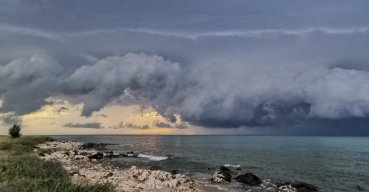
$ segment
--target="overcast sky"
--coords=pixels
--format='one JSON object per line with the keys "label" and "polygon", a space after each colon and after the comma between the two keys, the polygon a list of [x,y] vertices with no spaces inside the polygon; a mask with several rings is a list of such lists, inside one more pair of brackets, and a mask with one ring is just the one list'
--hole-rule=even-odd
{"label": "overcast sky", "polygon": [[363,0],[310,0],[251,1],[239,0],[156,0],[103,0],[63,0],[0,0],[0,132],[5,134],[9,125],[13,123],[22,123],[27,134],[51,133],[64,134],[80,133],[161,134],[266,134],[279,135],[369,135],[369,1]]}

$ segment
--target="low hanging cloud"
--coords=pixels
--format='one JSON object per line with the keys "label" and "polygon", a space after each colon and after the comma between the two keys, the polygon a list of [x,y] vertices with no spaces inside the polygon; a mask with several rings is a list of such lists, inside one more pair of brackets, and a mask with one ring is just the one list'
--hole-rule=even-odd
{"label": "low hanging cloud", "polygon": [[64,127],[75,128],[86,128],[99,129],[103,128],[100,123],[96,122],[90,122],[86,123],[68,123],[64,124]]}
{"label": "low hanging cloud", "polygon": [[64,88],[63,93],[70,95],[80,95],[82,100],[85,104],[83,109],[82,114],[88,116],[94,111],[98,110],[114,99],[122,97],[121,102],[128,102],[130,105],[132,102],[143,103],[163,100],[168,98],[175,93],[178,78],[182,75],[180,69],[179,64],[165,60],[161,57],[155,55],[137,54],[130,53],[120,57],[116,56],[104,58],[94,65],[87,66],[83,66],[77,70],[67,78],[62,80],[60,85]]}
{"label": "low hanging cloud", "polygon": [[168,123],[160,121],[156,121],[158,122],[155,122],[155,126],[159,128],[172,128],[172,125]]}
{"label": "low hanging cloud", "polygon": [[0,65],[0,94],[2,97],[3,102],[1,107],[0,112],[15,112],[16,115],[23,115],[37,110],[46,103],[45,99],[57,91],[56,83],[62,69],[58,62],[46,54],[41,52],[28,57],[17,58],[5,65]]}
{"label": "low hanging cloud", "polygon": [[60,113],[68,111],[68,108],[66,107],[61,107],[57,109],[57,113],[60,114]]}
{"label": "low hanging cloud", "polygon": [[98,30],[94,30],[84,31],[68,35],[75,36],[81,35],[88,36],[113,34],[117,34],[127,32],[139,33],[160,36],[183,38],[187,38],[192,40],[196,40],[200,38],[219,37],[253,37],[282,35],[287,36],[303,37],[308,35],[321,33],[324,34],[345,35],[358,34],[364,34],[369,32],[369,26],[362,26],[364,27],[344,28],[326,28],[322,27],[299,29],[295,30],[281,29],[270,29],[250,30],[228,31],[201,32],[181,31],[174,31],[156,30],[136,28],[118,28]]}
{"label": "low hanging cloud", "polygon": [[[3,121],[14,122],[21,116],[38,110],[48,103],[47,97],[59,97],[74,103],[83,103],[82,116],[88,116],[108,105],[136,105],[152,107],[165,118],[173,128],[183,128],[194,125],[210,128],[234,128],[267,129],[274,133],[345,133],[349,130],[369,134],[369,130],[364,128],[369,120],[369,58],[368,1],[362,0],[351,2],[339,0],[325,2],[311,1],[298,2],[291,0],[286,4],[278,1],[258,2],[238,1],[234,3],[207,1],[201,4],[194,0],[169,2],[171,9],[162,9],[168,6],[168,2],[148,2],[156,5],[143,8],[141,3],[116,2],[119,6],[100,1],[88,5],[75,2],[68,6],[51,1],[43,1],[32,7],[28,1],[7,1],[0,6],[0,62],[0,113],[9,115],[2,117]],[[115,128],[146,129],[150,126],[122,123]],[[179,125],[177,116],[183,121],[184,125]],[[71,19],[65,19],[65,12],[69,15]],[[60,108],[60,113],[68,110]]]}
{"label": "low hanging cloud", "polygon": [[175,128],[180,129],[187,129],[188,127],[185,123],[181,122],[183,123],[177,124],[176,123]]}
{"label": "low hanging cloud", "polygon": [[150,127],[150,126],[146,124],[140,125],[128,122],[121,122],[116,125],[111,126],[110,128],[115,129],[126,129],[124,128],[133,129],[149,129]]}
{"label": "low hanging cloud", "polygon": [[0,121],[1,121],[6,125],[20,124],[22,122],[21,118],[20,118],[13,113],[9,112],[10,113],[0,114]]}
{"label": "low hanging cloud", "polygon": [[[332,66],[321,66],[292,65],[276,63],[272,66],[257,66],[250,63],[234,62],[225,64],[221,62],[217,63],[205,62],[193,64],[190,68],[185,68],[179,64],[155,55],[129,53],[123,56],[114,56],[101,59],[96,64],[82,66],[69,75],[59,75],[55,69],[59,64],[47,56],[33,56],[28,59],[17,59],[2,67],[0,77],[10,79],[3,85],[3,111],[13,111],[17,114],[23,114],[34,110],[45,104],[45,98],[54,95],[62,95],[66,98],[84,103],[82,115],[89,116],[93,112],[99,110],[107,104],[112,102],[124,105],[134,104],[151,105],[163,116],[173,123],[174,114],[180,114],[183,120],[193,124],[208,127],[273,126],[291,126],[298,123],[324,119],[332,121],[344,118],[367,118],[369,113],[369,72],[361,70],[348,69]],[[69,123],[64,126],[71,127],[102,128],[99,123],[78,124]],[[118,128],[125,128],[148,129],[150,126],[140,126],[132,124],[122,124]],[[159,122],[156,127],[172,127],[170,124]],[[37,96],[38,102],[32,101],[32,92]],[[34,89],[43,90],[43,92],[36,94]],[[26,64],[28,70],[24,67],[20,64]],[[239,70],[241,67],[248,70]]]}
{"label": "low hanging cloud", "polygon": [[[211,127],[267,126],[282,125],[314,119],[328,119],[332,120],[349,117],[366,118],[369,112],[369,73],[365,71],[328,66],[318,66],[311,68],[307,66],[279,64],[266,67],[255,67],[255,65],[239,63],[218,64],[210,63],[199,63],[188,69],[181,68],[178,64],[165,60],[160,57],[141,54],[130,54],[120,58],[115,57],[105,59],[92,66],[84,66],[69,77],[66,81],[71,83],[72,93],[81,95],[85,102],[84,114],[88,115],[93,111],[99,109],[107,103],[115,100],[122,103],[144,103],[152,105],[165,117],[169,120],[175,114],[179,113],[184,120],[194,124]],[[123,70],[131,64],[133,69]],[[239,71],[243,67],[247,67],[246,71]],[[99,74],[97,71],[106,71]]]}

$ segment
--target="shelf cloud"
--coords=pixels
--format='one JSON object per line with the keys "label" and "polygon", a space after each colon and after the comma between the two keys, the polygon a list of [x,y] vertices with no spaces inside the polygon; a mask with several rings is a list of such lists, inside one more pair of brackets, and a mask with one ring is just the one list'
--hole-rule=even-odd
{"label": "shelf cloud", "polygon": [[[177,1],[127,1],[113,7],[97,0],[85,7],[78,2],[70,2],[74,6],[65,6],[68,2],[42,1],[28,11],[28,1],[20,1],[16,3],[4,2],[9,11],[0,10],[0,75],[0,94],[2,102],[0,112],[13,115],[3,115],[1,119],[8,122],[16,117],[36,111],[47,104],[46,99],[50,97],[60,97],[75,103],[83,103],[82,115],[87,117],[108,105],[132,105],[151,106],[170,123],[177,123],[178,115],[185,124],[177,128],[183,129],[190,125],[212,128],[269,128],[271,133],[302,134],[341,134],[351,130],[351,134],[364,133],[369,134],[363,127],[369,120],[369,19],[368,1],[356,1],[349,4],[345,1],[328,1],[290,2],[286,8],[281,2],[269,1],[253,3],[242,1],[227,3],[220,1],[209,4],[189,0],[186,5]],[[97,122],[84,125],[71,122],[66,127],[78,127],[101,128]],[[176,127],[166,122],[158,122],[156,127]],[[119,128],[136,126],[123,123]],[[161,8],[170,3],[172,10]],[[20,19],[11,19],[11,11]],[[46,19],[50,12],[55,13],[50,20]],[[142,3],[157,5],[150,8]],[[142,130],[149,127],[135,127]]]}
{"label": "shelf cloud", "polygon": [[99,129],[103,128],[100,123],[96,122],[91,122],[87,123],[67,123],[63,126],[65,127],[74,128],[88,128]]}

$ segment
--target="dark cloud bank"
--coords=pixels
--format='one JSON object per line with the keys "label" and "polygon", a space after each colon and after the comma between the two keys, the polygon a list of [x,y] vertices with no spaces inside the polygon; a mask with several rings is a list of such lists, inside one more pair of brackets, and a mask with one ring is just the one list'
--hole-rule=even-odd
{"label": "dark cloud bank", "polygon": [[[311,2],[307,3],[291,1],[287,8],[274,1],[252,4],[245,2],[203,4],[190,1],[182,10],[181,3],[174,1],[173,13],[131,2],[117,6],[123,8],[132,7],[138,12],[119,11],[110,6],[101,9],[96,2],[88,9],[77,4],[67,11],[67,20],[55,9],[65,9],[52,3],[43,3],[29,11],[42,21],[26,26],[26,20],[16,20],[0,24],[0,39],[3,43],[0,47],[0,91],[3,101],[1,112],[13,112],[19,115],[26,114],[41,108],[48,96],[56,96],[85,104],[81,115],[88,116],[110,103],[125,105],[135,104],[152,106],[172,123],[176,121],[174,114],[180,114],[185,122],[211,128],[227,128],[246,127],[250,129],[269,128],[271,134],[326,135],[369,135],[369,10],[367,1],[357,1],[348,4],[344,1]],[[30,14],[22,11],[25,2],[19,1],[2,3],[22,15]],[[60,27],[43,21],[42,14],[47,15],[46,10],[57,14],[51,20],[60,21]],[[136,19],[142,11],[153,17]],[[5,10],[0,9],[0,15],[10,17]],[[89,24],[78,25],[77,21],[88,23],[89,19],[94,20]],[[240,5],[254,7],[241,9]],[[118,24],[118,19],[125,24]],[[97,13],[105,13],[104,17]]]}
{"label": "dark cloud bank", "polygon": [[100,123],[96,122],[91,122],[87,123],[67,123],[63,126],[65,127],[74,128],[89,128],[98,129],[103,128]]}

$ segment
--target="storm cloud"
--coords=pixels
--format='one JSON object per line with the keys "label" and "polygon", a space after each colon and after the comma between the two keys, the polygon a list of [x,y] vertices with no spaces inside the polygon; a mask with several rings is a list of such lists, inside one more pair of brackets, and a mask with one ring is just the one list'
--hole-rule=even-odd
{"label": "storm cloud", "polygon": [[126,129],[124,128],[133,129],[149,129],[150,127],[150,126],[146,124],[140,125],[139,125],[132,123],[125,122],[122,122],[118,123],[118,124],[111,127],[113,129]]}
{"label": "storm cloud", "polygon": [[13,114],[15,113],[4,113],[6,114],[1,114],[0,116],[0,120],[7,125],[19,124],[23,121],[17,116]]}
{"label": "storm cloud", "polygon": [[[84,105],[81,115],[88,116],[109,104],[151,106],[170,122],[175,123],[177,113],[185,123],[211,128],[267,127],[274,134],[345,134],[349,131],[354,134],[369,134],[364,125],[369,118],[369,5],[367,1],[348,2],[344,1],[290,1],[286,2],[266,1],[251,2],[247,1],[163,1],[132,1],[116,2],[114,6],[111,1],[74,2],[40,1],[32,6],[26,1],[2,1],[0,11],[0,92],[3,101],[0,112],[18,115],[28,114],[41,108],[48,97],[57,96]],[[134,127],[126,124],[121,127]]]}
{"label": "storm cloud", "polygon": [[74,128],[89,128],[98,129],[103,128],[100,123],[96,122],[90,122],[86,123],[67,123],[63,126],[65,127]]}

